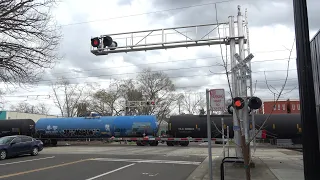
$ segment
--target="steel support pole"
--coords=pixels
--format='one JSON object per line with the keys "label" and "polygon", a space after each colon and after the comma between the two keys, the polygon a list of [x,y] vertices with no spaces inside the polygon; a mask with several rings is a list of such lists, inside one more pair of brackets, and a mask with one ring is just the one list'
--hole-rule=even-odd
{"label": "steel support pole", "polygon": [[296,58],[299,87],[299,92],[301,108],[301,123],[303,131],[302,135],[303,143],[303,152],[304,170],[304,174],[305,180],[311,180],[320,179],[320,173],[319,169],[320,165],[319,138],[317,126],[317,121],[315,97],[313,76],[311,56],[309,31],[307,5],[306,0],[293,0],[294,20],[295,27],[296,45],[297,60]]}
{"label": "steel support pole", "polygon": [[211,128],[210,111],[211,113],[210,108],[210,90],[208,89],[206,89],[206,95],[207,111],[207,128],[208,144],[208,150],[209,166],[209,176],[210,180],[214,179],[213,178],[212,169],[212,159],[211,142]]}
{"label": "steel support pole", "polygon": [[227,139],[228,153],[228,158],[230,156],[229,153],[229,126],[227,126]]}
{"label": "steel support pole", "polygon": [[[248,113],[248,104],[246,100],[243,109],[241,109],[241,115],[243,122],[243,129],[246,141],[247,142],[248,142],[250,138],[249,133]],[[241,15],[240,6],[238,6],[237,24],[238,28],[238,34],[239,36],[243,36],[244,35],[243,28],[243,16]],[[247,80],[245,79],[243,80],[241,80],[241,88],[240,95],[244,98],[246,99],[247,97]],[[244,39],[245,38],[240,38],[239,41],[239,55],[243,61],[244,58],[245,59]],[[245,76],[246,74],[246,70],[243,68],[241,68],[240,71],[241,76]]]}
{"label": "steel support pole", "polygon": [[[230,45],[230,52],[231,70],[236,64],[236,60],[234,56],[236,52],[235,39],[234,40],[235,35],[234,18],[233,16],[229,16],[229,27]],[[236,145],[237,143],[236,150],[236,157],[242,157],[241,149],[239,146],[241,145],[240,136],[240,131],[236,130],[234,130],[234,140]],[[236,72],[232,72],[232,80],[231,78],[232,86],[232,93],[233,97],[238,96],[238,83],[236,77],[237,73]],[[233,127],[238,126],[238,127],[240,126],[237,119],[236,113],[233,113]]]}
{"label": "steel support pole", "polygon": [[225,138],[224,131],[224,120],[225,119],[221,118],[221,125],[222,135],[223,149],[223,155],[225,158],[225,139],[224,136]]}
{"label": "steel support pole", "polygon": [[[247,16],[247,10],[246,8],[245,19],[246,24],[247,38],[247,53],[249,56],[250,52],[250,43],[249,32]],[[254,136],[256,132],[255,119],[255,110],[252,109],[251,113],[252,129],[252,135]],[[253,95],[253,90],[252,77],[252,73],[250,73],[251,77],[249,80],[250,82],[250,97],[254,96]],[[254,151],[256,151],[256,137],[254,137],[253,140]],[[249,68],[251,71],[251,61],[249,61]],[[251,140],[251,137],[250,138]]]}

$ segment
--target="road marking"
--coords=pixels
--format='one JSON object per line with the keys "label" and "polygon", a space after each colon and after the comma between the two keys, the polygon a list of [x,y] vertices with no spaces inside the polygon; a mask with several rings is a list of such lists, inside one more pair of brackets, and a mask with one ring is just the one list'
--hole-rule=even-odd
{"label": "road marking", "polygon": [[101,174],[91,178],[85,180],[91,180],[96,179],[103,176],[107,175],[120,170],[134,165],[136,164],[134,163],[127,165],[114,170]]}
{"label": "road marking", "polygon": [[0,176],[0,179],[6,178],[10,177],[15,176],[26,174],[34,172],[36,172],[44,170],[51,169],[55,168],[69,165],[78,163],[91,160],[92,159],[82,159],[84,160],[75,161],[67,163],[65,163],[57,165],[50,166],[42,168],[26,171],[16,173],[5,175]]}
{"label": "road marking", "polygon": [[52,157],[47,157],[43,158],[33,159],[21,161],[6,163],[0,164],[0,166],[8,165],[22,163],[26,162],[35,161],[41,160],[54,158],[56,156],[50,156]]}
{"label": "road marking", "polygon": [[176,164],[193,165],[200,165],[201,163],[202,162],[186,161],[178,161],[162,160],[152,160],[136,159],[124,159],[108,158],[95,158],[91,160],[100,161],[118,161],[125,162],[142,163],[152,163],[169,164]]}

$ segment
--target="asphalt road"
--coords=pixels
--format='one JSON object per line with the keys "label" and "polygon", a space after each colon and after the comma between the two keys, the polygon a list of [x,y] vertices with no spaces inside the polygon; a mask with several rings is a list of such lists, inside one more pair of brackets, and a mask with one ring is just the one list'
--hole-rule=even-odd
{"label": "asphalt road", "polygon": [[165,146],[151,147],[126,146],[122,147],[107,147],[67,146],[65,147],[50,147],[45,149],[37,156],[26,156],[7,159],[0,162],[0,179],[17,180],[35,180],[39,179],[54,180],[62,180],[66,179],[71,180],[100,180],[104,179],[113,180],[120,180],[124,179],[137,180],[157,179],[161,180],[165,179],[172,180],[185,180],[206,157],[206,148],[196,147],[169,147]]}

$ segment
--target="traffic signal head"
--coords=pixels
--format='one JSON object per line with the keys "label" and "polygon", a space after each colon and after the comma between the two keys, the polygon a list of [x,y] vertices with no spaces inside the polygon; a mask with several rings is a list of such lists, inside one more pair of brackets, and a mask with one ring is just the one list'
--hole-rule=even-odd
{"label": "traffic signal head", "polygon": [[98,46],[99,48],[100,42],[100,41],[98,37],[94,37],[96,38],[91,38],[91,44],[92,46],[97,48]]}
{"label": "traffic signal head", "polygon": [[[228,104],[227,110],[229,114],[233,114],[233,109],[234,109],[232,104],[230,104],[229,106]],[[251,111],[251,110],[248,106],[248,112],[250,115]]]}
{"label": "traffic signal head", "polygon": [[234,108],[238,109],[242,109],[244,107],[245,103],[244,99],[240,97],[236,97],[234,98],[233,99],[233,104],[232,104]]}
{"label": "traffic signal head", "polygon": [[229,114],[233,114],[233,105],[231,104],[229,105],[228,105],[227,109]]}
{"label": "traffic signal head", "polygon": [[104,49],[107,45],[110,49],[111,50],[115,50],[117,46],[117,42],[113,41],[112,37],[108,36],[104,36],[106,37],[103,37],[103,41]]}
{"label": "traffic signal head", "polygon": [[147,101],[147,105],[155,105],[155,102],[153,101]]}
{"label": "traffic signal head", "polygon": [[262,106],[262,102],[260,98],[254,96],[250,98],[248,104],[248,106],[252,109],[258,109]]}

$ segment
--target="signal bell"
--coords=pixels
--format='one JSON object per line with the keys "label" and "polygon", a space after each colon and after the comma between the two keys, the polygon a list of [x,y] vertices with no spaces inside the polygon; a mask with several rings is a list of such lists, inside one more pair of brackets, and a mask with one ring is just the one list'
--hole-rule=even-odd
{"label": "signal bell", "polygon": [[262,105],[262,100],[259,98],[254,96],[250,98],[248,104],[248,106],[252,109],[259,109]]}

